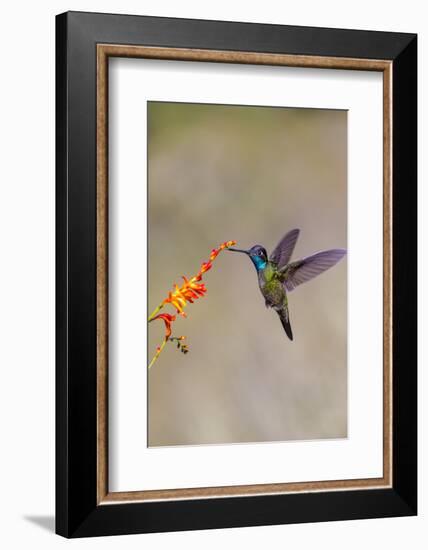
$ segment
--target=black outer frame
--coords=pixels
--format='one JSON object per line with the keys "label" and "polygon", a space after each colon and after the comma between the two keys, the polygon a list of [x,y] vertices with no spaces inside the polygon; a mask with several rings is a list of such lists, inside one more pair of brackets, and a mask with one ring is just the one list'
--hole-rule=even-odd
{"label": "black outer frame", "polygon": [[[417,511],[417,145],[417,35],[408,34],[133,16],[69,12],[56,17],[56,320],[56,533],[66,537],[75,537],[260,525],[416,515]],[[176,47],[389,60],[393,61],[393,447],[393,487],[389,489],[372,489],[155,502],[97,505],[96,358],[96,43]]]}

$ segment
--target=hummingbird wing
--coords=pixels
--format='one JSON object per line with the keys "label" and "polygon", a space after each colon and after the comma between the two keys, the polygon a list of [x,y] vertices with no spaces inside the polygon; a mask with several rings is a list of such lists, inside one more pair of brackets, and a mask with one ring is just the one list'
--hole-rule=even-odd
{"label": "hummingbird wing", "polygon": [[287,291],[291,291],[301,284],[311,280],[333,266],[342,259],[346,252],[344,249],[331,249],[333,250],[322,251],[300,260],[291,263],[282,270],[283,276],[283,283]]}
{"label": "hummingbird wing", "polygon": [[281,239],[269,258],[271,262],[276,263],[279,269],[285,267],[288,263],[290,259],[296,244],[300,231],[299,229],[294,229],[290,231]]}

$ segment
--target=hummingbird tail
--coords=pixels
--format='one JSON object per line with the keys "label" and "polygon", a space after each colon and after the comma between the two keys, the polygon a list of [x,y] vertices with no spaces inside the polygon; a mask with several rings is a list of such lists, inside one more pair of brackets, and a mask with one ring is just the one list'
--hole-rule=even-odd
{"label": "hummingbird tail", "polygon": [[291,341],[293,340],[293,336],[290,322],[289,317],[288,307],[286,306],[282,308],[277,310],[277,312],[281,321],[283,327],[288,337]]}

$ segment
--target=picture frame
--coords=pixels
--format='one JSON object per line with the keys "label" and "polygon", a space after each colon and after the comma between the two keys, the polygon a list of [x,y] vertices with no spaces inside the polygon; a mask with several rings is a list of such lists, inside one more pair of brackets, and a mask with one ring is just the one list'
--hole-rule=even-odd
{"label": "picture frame", "polygon": [[[416,106],[417,82],[417,36],[413,34],[208,21],[74,12],[67,12],[56,17],[56,418],[56,533],[66,537],[78,537],[292,523],[416,515],[417,511],[417,356],[416,346],[417,301],[416,288],[417,155]],[[383,74],[383,476],[379,478],[234,486],[111,493],[108,486],[108,186],[108,62],[111,57],[145,58],[180,61],[373,71]]]}

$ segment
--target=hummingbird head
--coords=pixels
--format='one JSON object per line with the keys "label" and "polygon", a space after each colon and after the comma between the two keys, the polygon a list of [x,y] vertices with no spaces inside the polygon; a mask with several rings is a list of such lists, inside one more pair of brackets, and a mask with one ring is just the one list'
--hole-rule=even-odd
{"label": "hummingbird head", "polygon": [[239,252],[247,254],[250,258],[256,268],[257,271],[264,269],[266,267],[268,259],[266,250],[263,246],[259,245],[255,245],[248,250],[235,249],[233,248],[228,248],[229,251]]}

